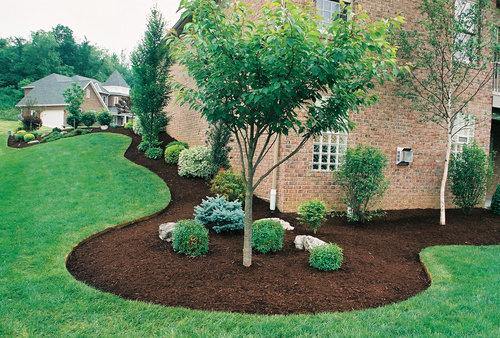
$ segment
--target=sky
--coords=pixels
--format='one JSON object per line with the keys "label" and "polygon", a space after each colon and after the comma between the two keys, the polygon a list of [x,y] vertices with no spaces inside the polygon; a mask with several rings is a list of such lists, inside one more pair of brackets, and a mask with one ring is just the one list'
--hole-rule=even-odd
{"label": "sky", "polygon": [[85,37],[94,44],[119,55],[123,50],[127,55],[133,50],[140,40],[144,32],[149,11],[156,4],[167,22],[167,26],[171,27],[177,20],[179,16],[177,12],[180,0],[83,0],[79,1],[71,0],[0,0],[0,37],[4,38],[14,36],[29,37],[31,31],[40,30],[49,30],[58,23],[71,27],[78,42],[82,41]]}

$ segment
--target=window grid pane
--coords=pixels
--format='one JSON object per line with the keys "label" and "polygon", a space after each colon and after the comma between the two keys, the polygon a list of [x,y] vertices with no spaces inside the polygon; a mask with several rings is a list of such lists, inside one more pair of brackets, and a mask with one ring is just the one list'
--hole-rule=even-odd
{"label": "window grid pane", "polygon": [[[322,19],[322,24],[327,25],[336,17],[341,13],[340,0],[316,0],[316,6],[318,13]],[[349,1],[344,1],[345,5],[351,2]]]}
{"label": "window grid pane", "polygon": [[474,122],[471,118],[467,119],[462,115],[458,115],[454,123],[454,126],[452,132],[454,135],[452,138],[452,149],[451,147],[452,154],[456,154],[461,153],[465,144],[469,144],[473,142],[474,136]]}
{"label": "window grid pane", "polygon": [[343,161],[344,156],[347,149],[347,134],[341,133],[324,132],[321,136],[317,137],[314,141],[313,146],[312,169],[314,171],[330,172],[338,170]]}

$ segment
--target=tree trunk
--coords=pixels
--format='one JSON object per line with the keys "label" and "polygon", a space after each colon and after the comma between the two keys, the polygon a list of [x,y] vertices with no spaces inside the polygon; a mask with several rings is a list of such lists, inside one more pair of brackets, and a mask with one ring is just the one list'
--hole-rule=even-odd
{"label": "tree trunk", "polygon": [[243,257],[243,265],[246,267],[250,267],[252,263],[252,247],[251,243],[252,237],[253,211],[253,174],[249,173],[246,186],[245,205],[244,211],[245,215],[244,224],[244,234]]}
{"label": "tree trunk", "polygon": [[451,134],[451,129],[449,128],[447,140],[446,154],[444,164],[443,174],[441,183],[440,194],[440,225],[446,225],[446,202],[445,200],[446,186],[448,175],[449,164],[451,152],[452,139]]}

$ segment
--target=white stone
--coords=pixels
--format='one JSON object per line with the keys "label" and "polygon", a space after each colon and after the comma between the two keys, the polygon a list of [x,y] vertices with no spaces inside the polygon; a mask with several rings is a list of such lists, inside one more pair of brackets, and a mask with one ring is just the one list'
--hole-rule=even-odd
{"label": "white stone", "polygon": [[266,218],[263,220],[269,220],[279,222],[283,228],[284,229],[290,231],[294,230],[294,227],[291,226],[289,222],[286,221],[279,218]]}
{"label": "white stone", "polygon": [[315,237],[306,235],[299,235],[295,237],[294,242],[296,248],[300,250],[304,250],[304,249],[310,252],[315,247],[327,244],[327,243]]}
{"label": "white stone", "polygon": [[170,222],[166,223],[160,224],[159,229],[159,238],[162,240],[169,242],[172,240],[172,233],[176,225],[176,223],[174,222]]}
{"label": "white stone", "polygon": [[27,143],[30,144],[37,144],[41,142],[38,140],[33,140]]}

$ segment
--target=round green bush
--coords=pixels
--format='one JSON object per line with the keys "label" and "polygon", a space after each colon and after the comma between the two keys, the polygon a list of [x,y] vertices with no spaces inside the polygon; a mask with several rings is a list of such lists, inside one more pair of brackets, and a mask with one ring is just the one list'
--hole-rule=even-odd
{"label": "round green bush", "polygon": [[202,224],[194,220],[181,220],[176,225],[172,233],[172,245],[175,252],[195,257],[206,254],[208,251],[209,240],[208,231]]}
{"label": "round green bush", "polygon": [[252,247],[259,252],[265,254],[267,253],[280,251],[283,247],[284,238],[285,232],[283,228],[279,222],[271,220],[258,220],[253,223],[252,234]]}
{"label": "round green bush", "polygon": [[20,135],[24,136],[27,132],[28,131],[22,130],[18,130],[16,133],[16,135]]}
{"label": "round green bush", "polygon": [[310,200],[301,204],[298,209],[298,220],[316,233],[326,219],[327,211],[325,204],[321,201],[317,200]]}
{"label": "round green bush", "polygon": [[343,250],[338,245],[331,243],[323,245],[311,249],[309,258],[309,262],[310,266],[316,269],[323,271],[331,271],[339,269],[341,267],[343,260]]}
{"label": "round green bush", "polygon": [[163,153],[163,149],[160,147],[149,147],[145,152],[145,156],[151,159],[158,159],[162,157]]}
{"label": "round green bush", "polygon": [[126,129],[133,130],[134,122],[132,121],[127,121],[129,122],[125,123],[124,128]]}
{"label": "round green bush", "polygon": [[182,144],[174,144],[166,147],[164,155],[166,163],[171,164],[177,164],[179,159],[179,156],[182,151],[186,149]]}
{"label": "round green bush", "polygon": [[244,181],[242,176],[234,173],[228,170],[222,170],[215,176],[211,183],[211,192],[216,195],[224,196],[227,200],[232,201],[239,201],[243,203],[245,199],[245,192],[246,190]]}
{"label": "round green bush", "polygon": [[189,146],[186,142],[178,141],[171,141],[173,142],[169,142],[166,147],[169,147],[175,145],[181,145],[186,149],[190,148],[189,147]]}
{"label": "round green bush", "polygon": [[110,125],[112,121],[112,117],[108,111],[101,111],[97,116],[97,120],[101,126],[108,126]]}
{"label": "round green bush", "polygon": [[92,111],[89,111],[82,114],[80,119],[82,124],[83,124],[87,127],[91,127],[96,121],[96,113]]}
{"label": "round green bush", "polygon": [[500,184],[497,184],[495,192],[492,198],[491,207],[491,211],[496,215],[500,215]]}
{"label": "round green bush", "polygon": [[80,125],[81,121],[81,115],[69,114],[68,115],[66,118],[66,123],[72,127],[77,127]]}
{"label": "round green bush", "polygon": [[14,138],[16,141],[20,141],[24,139],[24,134],[16,134],[18,133],[14,134]]}
{"label": "round green bush", "polygon": [[210,149],[207,147],[200,146],[198,147],[194,147],[190,149],[186,149],[180,153],[179,158],[178,164],[179,168],[178,169],[179,175],[185,177],[189,177],[208,178],[212,176],[213,172],[213,166],[211,162],[211,158]]}
{"label": "round green bush", "polygon": [[25,134],[24,134],[23,138],[25,142],[29,142],[35,140],[35,135],[34,135],[31,133],[27,133]]}

